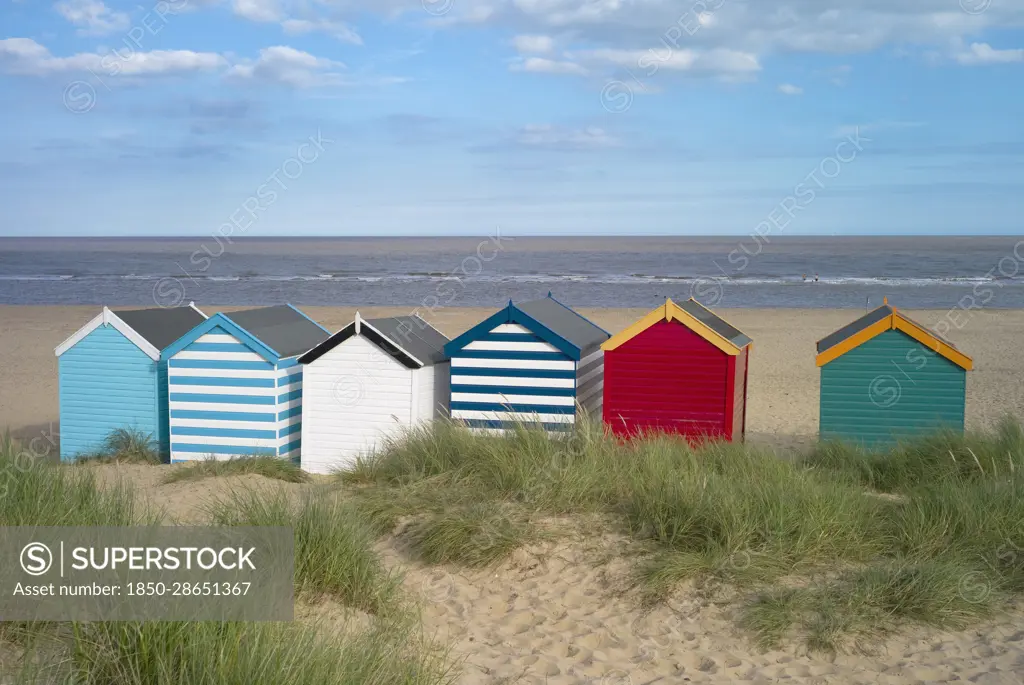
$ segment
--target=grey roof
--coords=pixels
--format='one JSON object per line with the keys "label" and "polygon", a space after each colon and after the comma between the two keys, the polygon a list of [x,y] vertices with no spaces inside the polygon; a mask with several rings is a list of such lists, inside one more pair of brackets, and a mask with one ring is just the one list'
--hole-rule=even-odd
{"label": "grey roof", "polygon": [[820,353],[836,345],[889,316],[893,313],[893,309],[887,305],[882,305],[818,341],[817,346],[817,352]]}
{"label": "grey roof", "polygon": [[190,306],[167,308],[156,308],[137,310],[117,311],[113,313],[158,350],[163,350],[207,319],[199,312]]}
{"label": "grey roof", "polygon": [[329,333],[297,310],[287,305],[282,305],[234,312],[223,314],[229,319],[272,349],[284,359],[305,353],[329,337]]}
{"label": "grey roof", "polygon": [[[449,339],[431,326],[419,316],[404,316],[369,319],[362,320],[372,329],[378,331],[383,338],[364,328],[362,334],[388,353],[399,358],[402,363],[411,368],[417,368],[421,365],[426,366],[448,361],[443,349]],[[310,364],[355,334],[355,322],[349,324],[309,351],[300,358],[300,363]],[[407,354],[401,354],[403,349]]]}
{"label": "grey roof", "polygon": [[932,329],[925,326],[908,316],[901,310],[898,311],[894,309],[893,311],[897,313],[897,315],[921,329],[925,331],[930,335],[936,338],[952,348],[957,349],[957,346],[946,338],[938,334]]}
{"label": "grey roof", "polygon": [[[885,304],[859,318],[817,342],[817,352],[820,353],[836,345],[896,312],[895,308]],[[910,322],[956,350],[955,345],[935,332],[910,318],[901,311],[897,315]]]}
{"label": "grey roof", "polygon": [[597,348],[610,337],[608,333],[571,309],[550,297],[514,305],[515,307],[540,323],[544,326],[580,349],[582,355]]}
{"label": "grey roof", "polygon": [[691,298],[691,299],[679,304],[682,309],[737,347],[741,348],[752,342],[750,338],[737,329]]}
{"label": "grey roof", "polygon": [[367,319],[366,322],[386,336],[395,344],[407,351],[426,365],[447,361],[447,357],[444,352],[444,346],[450,341],[447,337],[428,324],[421,317],[413,315],[383,318]]}

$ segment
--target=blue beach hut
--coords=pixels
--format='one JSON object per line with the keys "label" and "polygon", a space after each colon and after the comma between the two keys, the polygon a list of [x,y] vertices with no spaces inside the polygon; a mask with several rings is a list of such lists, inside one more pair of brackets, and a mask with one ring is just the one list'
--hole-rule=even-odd
{"label": "blue beach hut", "polygon": [[214,315],[179,340],[164,353],[168,360],[171,463],[208,458],[224,459],[259,454],[297,458],[301,442],[302,368],[297,358],[328,339],[329,332],[290,304]]}
{"label": "blue beach hut", "polygon": [[603,353],[600,345],[610,337],[608,333],[552,297],[516,304],[510,301],[506,307],[448,343],[443,350],[450,359],[451,385],[450,416],[474,429],[505,430],[515,423],[542,425],[548,431],[565,431],[574,428],[578,409],[600,416],[603,396]]}
{"label": "blue beach hut", "polygon": [[162,457],[167,458],[169,451],[169,428],[167,410],[167,363],[162,351],[207,317],[191,303],[188,307],[150,309],[114,312],[107,308],[54,350],[58,360],[60,428],[60,456],[62,461],[74,461],[79,455],[95,454],[112,431],[125,428],[151,435]]}

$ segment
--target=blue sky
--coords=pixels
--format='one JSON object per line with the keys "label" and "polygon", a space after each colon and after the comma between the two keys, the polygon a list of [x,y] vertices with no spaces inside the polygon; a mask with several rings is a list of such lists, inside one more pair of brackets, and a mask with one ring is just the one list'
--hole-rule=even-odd
{"label": "blue sky", "polygon": [[309,235],[489,234],[497,225],[507,234],[777,234],[1020,233],[1024,190],[1024,0],[171,0],[128,2],[117,0],[0,0],[0,204],[0,235]]}

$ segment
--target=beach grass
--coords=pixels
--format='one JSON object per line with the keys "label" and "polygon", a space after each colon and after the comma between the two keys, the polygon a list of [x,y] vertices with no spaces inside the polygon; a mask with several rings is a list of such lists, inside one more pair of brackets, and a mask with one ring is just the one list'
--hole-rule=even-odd
{"label": "beach grass", "polygon": [[636,579],[643,601],[664,601],[687,579],[731,585],[748,598],[742,622],[763,645],[794,637],[817,649],[832,650],[854,640],[877,638],[908,622],[958,629],[993,613],[1006,597],[1024,592],[1024,429],[1010,417],[989,432],[938,432],[879,451],[838,443],[822,444],[804,458],[786,458],[753,446],[710,442],[696,446],[673,436],[651,435],[623,442],[586,425],[571,436],[554,436],[522,426],[504,435],[478,435],[450,422],[412,429],[337,477],[354,487],[352,499],[380,534],[400,528],[414,553],[429,563],[480,565],[501,560],[539,533],[534,521],[540,516],[601,513],[621,526],[637,544]]}
{"label": "beach grass", "polygon": [[274,683],[278,685],[440,685],[451,682],[451,670],[445,653],[419,636],[411,619],[383,622],[371,628],[338,636],[312,625],[276,623],[205,622],[102,622],[73,624],[51,642],[42,641],[35,647],[46,649],[50,657],[22,667],[18,682],[41,685],[58,682],[82,685],[250,685],[254,683]]}
{"label": "beach grass", "polygon": [[[372,548],[373,534],[354,510],[326,497],[309,497],[296,505],[280,493],[268,496],[249,491],[235,493],[221,505],[216,523],[227,525],[292,525],[296,532],[296,562],[299,587],[307,600],[326,595],[374,615],[373,620],[340,631],[336,623],[146,622],[0,622],[0,641],[6,643],[0,677],[27,684],[73,683],[79,685],[246,685],[268,681],[284,685],[371,684],[442,685],[452,681],[452,662],[447,653],[420,633],[414,613],[400,601],[397,577],[387,572]],[[0,525],[84,525],[107,526],[151,525],[159,523],[137,500],[131,487],[121,482],[102,487],[91,470],[65,468],[31,459],[9,435],[0,440],[0,475],[4,497],[0,497]]]}
{"label": "beach grass", "polygon": [[[763,647],[798,639],[813,649],[829,651],[878,640],[909,623],[959,630],[994,614],[1024,589],[1024,429],[1010,418],[989,432],[937,433],[878,451],[830,442],[795,460],[749,445],[710,442],[694,446],[674,436],[651,435],[623,442],[587,425],[572,435],[555,436],[523,426],[503,435],[478,435],[450,421],[411,429],[338,476],[343,489],[327,485],[297,494],[282,488],[237,489],[208,509],[213,524],[233,526],[289,526],[296,532],[296,594],[306,602],[330,598],[390,625],[406,614],[398,575],[386,569],[373,547],[378,536],[394,533],[408,552],[425,563],[482,567],[500,563],[529,542],[555,537],[542,522],[551,517],[598,514],[601,521],[629,537],[620,553],[636,557],[634,580],[642,602],[667,600],[686,581],[712,581],[709,588],[733,587],[742,624]],[[7,496],[0,498],[0,525],[132,525],[154,521],[124,484],[100,488],[93,473],[22,459],[15,443],[7,437],[0,446],[0,467]],[[24,643],[34,634],[53,634],[53,625],[7,625],[0,637]]]}
{"label": "beach grass", "polygon": [[302,483],[310,480],[309,476],[294,462],[289,459],[268,455],[255,455],[250,457],[241,457],[224,460],[219,460],[212,458],[194,461],[186,465],[177,466],[166,473],[162,479],[163,484],[198,480],[206,478],[242,475],[259,475],[272,479],[293,483]]}
{"label": "beach grass", "polygon": [[305,493],[297,502],[284,491],[265,492],[239,488],[231,492],[229,496],[208,505],[214,524],[230,526],[279,526],[293,528],[295,543],[295,577],[297,594],[312,602],[322,597],[330,597],[345,605],[374,614],[386,614],[398,601],[399,577],[385,569],[373,547],[375,537],[370,526],[359,511],[349,504],[324,492]]}
{"label": "beach grass", "polygon": [[518,508],[491,501],[484,501],[465,507],[461,507],[427,515],[412,521],[403,534],[411,549],[426,562],[433,564],[443,564],[452,563],[469,567],[487,566],[507,557],[515,550],[538,536],[537,530]]}
{"label": "beach grass", "polygon": [[834,475],[882,492],[900,492],[924,483],[1010,477],[1024,469],[1024,429],[1016,418],[1005,416],[992,431],[969,431],[964,433],[942,430],[904,441],[889,449],[867,449],[846,443],[832,442],[821,443],[805,460],[806,465],[827,470]]}
{"label": "beach grass", "polygon": [[132,489],[121,480],[103,488],[99,487],[95,474],[88,470],[68,469],[33,458],[24,450],[6,434],[0,443],[0,526],[120,526],[153,524],[158,519],[139,500]]}
{"label": "beach grass", "polygon": [[905,624],[912,623],[953,630],[963,629],[993,614],[1001,594],[995,591],[988,578],[973,565],[956,560],[925,560],[897,559],[870,565],[866,568],[847,572],[835,579],[813,583],[806,587],[771,589],[760,594],[743,611],[742,622],[755,636],[761,648],[777,648],[785,639],[796,635],[802,637],[810,648],[822,651],[837,651],[850,641],[870,645]]}
{"label": "beach grass", "polygon": [[78,464],[130,463],[135,464],[158,464],[162,461],[155,441],[152,435],[136,428],[126,427],[113,430],[106,436],[100,449],[94,454],[82,456],[77,460]]}

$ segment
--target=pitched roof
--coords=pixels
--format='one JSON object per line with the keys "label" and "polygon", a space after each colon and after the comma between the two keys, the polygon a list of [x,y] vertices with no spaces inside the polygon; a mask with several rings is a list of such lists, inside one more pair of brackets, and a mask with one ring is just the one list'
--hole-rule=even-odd
{"label": "pitched roof", "polygon": [[283,359],[305,353],[329,337],[330,333],[291,305],[280,305],[221,314],[270,348]]}
{"label": "pitched roof", "polygon": [[608,333],[571,309],[554,299],[549,292],[549,297],[516,305],[510,300],[505,307],[450,341],[445,347],[445,352],[450,358],[469,344],[488,335],[495,327],[510,323],[521,325],[572,359],[579,361],[600,348],[601,343],[609,337]]}
{"label": "pitched roof", "polygon": [[118,311],[113,313],[150,343],[158,350],[164,349],[204,321],[206,317],[198,310],[191,306],[169,308],[156,308],[136,310]]}
{"label": "pitched roof", "polygon": [[553,298],[549,293],[548,297],[519,304],[513,306],[578,348],[583,356],[599,347],[609,337],[608,333],[578,313]]}
{"label": "pitched roof", "polygon": [[817,342],[817,351],[820,353],[838,344],[865,329],[891,316],[894,310],[886,304],[881,306],[823,338]]}
{"label": "pitched roof", "polygon": [[973,360],[950,342],[886,303],[818,341],[816,362],[818,366],[822,366],[888,330],[899,330],[948,360],[966,370],[973,369]]}
{"label": "pitched roof", "polygon": [[356,312],[356,320],[346,326],[299,358],[300,363],[307,364],[314,362],[322,356],[356,334],[357,322],[361,324],[358,328],[360,333],[410,368],[417,368],[447,361],[447,357],[444,352],[444,346],[449,339],[417,315],[380,318],[364,320]]}
{"label": "pitched roof", "polygon": [[608,340],[602,347],[605,351],[613,350],[654,325],[662,321],[677,321],[691,330],[725,353],[731,355],[738,355],[743,348],[752,343],[750,338],[692,298],[680,305],[667,298],[665,303],[649,313],[644,317]]}
{"label": "pitched roof", "polygon": [[444,346],[449,340],[446,336],[418,316],[413,315],[394,317],[369,319],[365,321],[386,336],[394,343],[416,357],[426,365],[447,361],[447,357],[444,352]]}
{"label": "pitched roof", "polygon": [[716,333],[740,349],[753,341],[750,338],[692,298],[678,305],[679,307],[710,328]]}
{"label": "pitched roof", "polygon": [[94,318],[55,348],[55,354],[59,357],[76,345],[101,326],[112,326],[153,360],[158,361],[163,350],[206,320],[206,316],[191,303],[186,307],[149,309],[114,312],[106,307]]}

